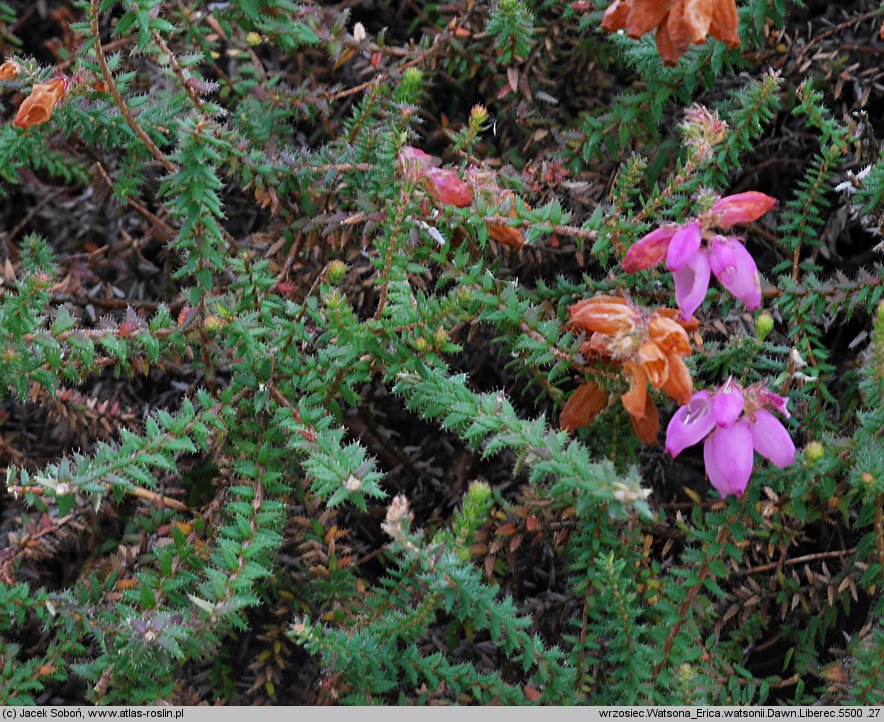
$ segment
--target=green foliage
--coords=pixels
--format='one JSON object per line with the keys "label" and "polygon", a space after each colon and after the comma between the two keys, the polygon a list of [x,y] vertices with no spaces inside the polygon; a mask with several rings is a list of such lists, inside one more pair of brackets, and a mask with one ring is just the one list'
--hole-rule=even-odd
{"label": "green foliage", "polygon": [[487,33],[494,39],[495,46],[499,54],[497,62],[502,65],[508,65],[515,62],[527,59],[533,42],[534,24],[534,18],[522,0],[497,0],[492,8],[486,28]]}

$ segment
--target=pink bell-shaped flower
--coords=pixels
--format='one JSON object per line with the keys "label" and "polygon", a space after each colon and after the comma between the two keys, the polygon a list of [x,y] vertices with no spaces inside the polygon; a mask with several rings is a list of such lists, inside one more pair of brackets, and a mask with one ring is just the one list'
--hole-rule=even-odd
{"label": "pink bell-shaped flower", "polygon": [[689,262],[673,273],[676,301],[684,320],[689,319],[702,304],[709,286],[711,271],[709,255],[701,248]]}
{"label": "pink bell-shaped flower", "polygon": [[753,436],[746,422],[737,422],[730,426],[717,428],[704,442],[704,461],[710,482],[723,497],[733,494],[738,496],[745,491],[753,466]]}
{"label": "pink bell-shaped flower", "polygon": [[714,273],[723,286],[751,310],[758,308],[761,302],[761,290],[760,277],[755,261],[739,240],[712,234],[714,229],[754,221],[776,206],[776,199],[756,191],[749,191],[717,199],[708,213],[677,226],[663,226],[645,235],[626,252],[621,265],[625,272],[632,273],[652,267],[665,258],[668,269],[673,272],[677,302],[684,318],[689,318],[702,303],[708,289],[710,273]]}
{"label": "pink bell-shaped flower", "polygon": [[753,414],[754,420],[749,422],[754,448],[761,456],[766,458],[777,467],[784,468],[795,462],[795,448],[787,430],[782,423],[768,411],[764,409],[758,409]]}
{"label": "pink bell-shaped flower", "polygon": [[669,423],[666,434],[666,450],[674,458],[684,450],[704,439],[704,462],[709,480],[722,496],[743,494],[752,472],[755,451],[782,469],[795,461],[795,448],[787,429],[767,408],[775,408],[788,416],[785,398],[756,384],[744,390],[731,379],[713,394],[706,391],[699,391],[693,394],[690,401],[678,409]]}
{"label": "pink bell-shaped flower", "polygon": [[710,433],[715,427],[715,421],[710,409],[711,394],[704,390],[694,393],[689,403],[681,406],[673,417],[667,429],[665,449],[674,458],[685,449],[698,443]]}
{"label": "pink bell-shaped flower", "polygon": [[695,221],[680,227],[672,237],[667,250],[667,268],[671,271],[677,271],[692,261],[700,249],[702,241],[702,234],[699,222]]}
{"label": "pink bell-shaped flower", "polygon": [[760,277],[754,260],[742,244],[737,239],[714,236],[711,243],[711,269],[722,285],[734,296],[743,301],[749,311],[759,308],[761,300],[761,292]]}

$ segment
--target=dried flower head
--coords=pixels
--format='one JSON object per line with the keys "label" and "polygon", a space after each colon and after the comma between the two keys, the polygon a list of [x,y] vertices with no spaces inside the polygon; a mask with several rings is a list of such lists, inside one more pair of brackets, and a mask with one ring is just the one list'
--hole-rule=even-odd
{"label": "dried flower head", "polygon": [[589,381],[580,385],[567,401],[562,410],[559,419],[560,428],[573,432],[587,424],[605,408],[609,397],[608,392],[593,381]]}
{"label": "dried flower head", "polygon": [[[513,218],[517,217],[516,196],[511,190],[499,188],[496,175],[490,170],[476,166],[470,166],[465,172],[465,179],[476,194],[484,194],[491,203],[497,204],[498,208],[497,216]],[[521,249],[525,243],[524,235],[520,229],[498,220],[486,220],[485,224],[490,238],[496,242],[515,249]]]}
{"label": "dried flower head", "polygon": [[407,530],[410,524],[412,517],[406,496],[400,494],[393,498],[387,511],[385,520],[381,525],[382,530],[394,539],[399,539]]}
{"label": "dried flower head", "polygon": [[602,29],[609,32],[624,30],[631,38],[638,38],[656,28],[656,46],[665,66],[674,66],[692,44],[704,44],[708,35],[725,43],[730,47],[739,47],[738,18],[735,0],[615,0],[608,8],[603,18]]}
{"label": "dried flower head", "polygon": [[[490,238],[498,243],[519,250],[525,245],[524,235],[520,229],[501,222],[486,221],[486,227]],[[509,191],[502,191],[500,197],[500,213],[512,218],[517,216],[515,204],[516,195]]]}
{"label": "dried flower head", "polygon": [[680,127],[683,133],[685,145],[693,151],[698,160],[705,163],[712,159],[714,147],[722,143],[727,138],[728,124],[720,119],[717,111],[710,111],[702,105],[694,104],[686,112],[684,120]]}
{"label": "dried flower head", "polygon": [[[693,386],[689,370],[683,360],[692,350],[686,327],[696,330],[697,322],[679,323],[675,318],[677,312],[670,309],[649,310],[640,308],[622,297],[599,296],[579,302],[569,308],[571,326],[592,334],[581,350],[585,357],[599,355],[619,364],[630,385],[629,390],[620,397],[639,439],[649,444],[655,444],[659,427],[659,418],[656,406],[647,391],[648,382],[655,390],[661,390],[678,403],[686,403],[691,397]],[[573,430],[586,423],[603,409],[607,401],[607,393],[591,382],[581,385],[565,406],[559,421],[562,428]]]}
{"label": "dried flower head", "polygon": [[0,67],[0,81],[15,79],[20,74],[21,68],[20,64],[13,60],[6,60]]}

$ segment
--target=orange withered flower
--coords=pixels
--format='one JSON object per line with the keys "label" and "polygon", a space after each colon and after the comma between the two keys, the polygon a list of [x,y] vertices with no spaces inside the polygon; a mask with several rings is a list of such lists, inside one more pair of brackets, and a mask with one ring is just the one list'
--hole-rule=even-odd
{"label": "orange withered flower", "polygon": [[[570,326],[591,334],[580,350],[586,358],[601,357],[619,365],[630,386],[629,390],[620,397],[638,437],[646,443],[655,445],[659,428],[659,418],[656,406],[648,393],[648,385],[663,392],[680,404],[688,403],[693,392],[691,375],[682,358],[692,352],[687,331],[698,328],[698,321],[678,322],[676,309],[643,309],[620,297],[597,296],[570,306]],[[559,421],[562,428],[573,430],[586,423],[603,409],[608,395],[591,382],[580,387],[566,404]]]}
{"label": "orange withered flower", "polygon": [[15,78],[20,74],[21,66],[15,60],[6,60],[0,67],[0,81],[10,80]]}
{"label": "orange withered flower", "polygon": [[[518,250],[524,246],[525,242],[524,235],[520,229],[504,223],[493,222],[486,219],[486,227],[490,238],[495,241],[501,244]],[[500,213],[512,218],[517,216],[517,212],[515,206],[515,195],[510,191],[503,191],[501,196]]]}
{"label": "orange withered flower", "polygon": [[66,83],[63,78],[56,78],[46,83],[34,85],[31,93],[21,104],[14,121],[15,126],[24,129],[45,123],[49,120],[56,105],[63,100],[67,92]]}
{"label": "orange withered flower", "polygon": [[604,409],[608,401],[608,392],[593,381],[582,383],[568,400],[562,409],[559,419],[560,428],[573,432],[587,424]]}
{"label": "orange withered flower", "polygon": [[629,37],[638,38],[656,28],[656,43],[658,51],[665,65],[673,66],[692,44],[704,44],[708,35],[725,43],[730,47],[739,47],[738,18],[735,0],[615,0],[608,8],[603,18],[602,29],[609,32],[624,30]]}

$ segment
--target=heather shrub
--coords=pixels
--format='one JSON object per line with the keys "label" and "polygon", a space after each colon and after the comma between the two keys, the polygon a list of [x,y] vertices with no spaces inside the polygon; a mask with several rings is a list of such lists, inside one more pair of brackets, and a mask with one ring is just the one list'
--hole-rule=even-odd
{"label": "heather shrub", "polygon": [[51,8],[0,2],[3,264],[0,441],[7,482],[0,539],[0,703],[474,704],[884,704],[884,347],[882,95],[876,64],[882,14],[867,0],[836,4],[774,0],[677,0],[316,3],[77,0]]}

